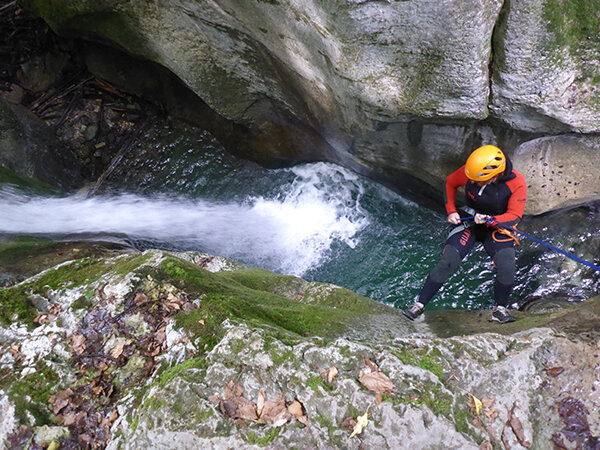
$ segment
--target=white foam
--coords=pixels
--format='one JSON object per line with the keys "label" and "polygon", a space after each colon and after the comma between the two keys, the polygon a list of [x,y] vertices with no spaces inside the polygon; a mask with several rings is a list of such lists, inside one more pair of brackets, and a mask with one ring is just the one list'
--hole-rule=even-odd
{"label": "white foam", "polygon": [[296,176],[292,182],[281,187],[279,193],[270,196],[250,197],[241,202],[220,203],[197,199],[163,196],[150,198],[131,194],[107,197],[101,196],[84,199],[74,197],[52,198],[0,195],[0,232],[22,234],[123,233],[133,238],[153,240],[188,250],[198,250],[235,259],[282,273],[300,275],[322,263],[327,257],[333,243],[337,241],[352,247],[356,246],[357,234],[368,222],[367,214],[359,206],[362,187],[357,176],[346,170],[331,164],[318,163],[289,169]]}

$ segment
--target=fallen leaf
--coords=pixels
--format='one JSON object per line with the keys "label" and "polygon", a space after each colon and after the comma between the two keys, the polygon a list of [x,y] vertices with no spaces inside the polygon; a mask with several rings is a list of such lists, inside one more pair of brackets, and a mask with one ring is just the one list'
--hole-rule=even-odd
{"label": "fallen leaf", "polygon": [[526,440],[524,430],[521,422],[512,409],[508,411],[508,418],[510,426],[518,440],[520,444],[528,448],[531,444]]}
{"label": "fallen leaf", "polygon": [[218,394],[214,394],[210,396],[209,395],[208,399],[211,403],[216,404],[220,403],[220,397]]}
{"label": "fallen leaf", "polygon": [[378,393],[377,393],[375,397],[375,403],[378,405],[382,403],[383,399],[383,398],[382,394]]}
{"label": "fallen leaf", "polygon": [[112,358],[117,359],[120,357],[123,352],[124,348],[124,347],[129,344],[127,342],[123,342],[118,344],[112,349],[110,354]]}
{"label": "fallen leaf", "polygon": [[480,446],[479,449],[482,450],[493,450],[493,448],[492,444],[488,441],[483,441]]}
{"label": "fallen leaf", "polygon": [[492,408],[487,408],[489,409],[484,409],[484,413],[487,419],[490,423],[493,423],[498,416],[499,415],[496,409]]}
{"label": "fallen leaf", "polygon": [[323,378],[329,383],[330,383],[337,377],[339,373],[337,367],[333,366],[329,368],[323,373]]}
{"label": "fallen leaf", "polygon": [[9,351],[10,353],[13,357],[14,358],[20,353],[21,349],[21,344],[16,344],[11,347],[10,347]]}
{"label": "fallen leaf", "polygon": [[546,369],[546,371],[549,376],[556,377],[565,371],[563,367],[552,367],[554,368],[550,368]]}
{"label": "fallen leaf", "polygon": [[470,393],[469,394],[469,398],[467,404],[468,408],[472,413],[476,414],[480,414],[482,407],[483,406],[481,401],[476,397]]}
{"label": "fallen leaf", "polygon": [[390,393],[395,387],[394,383],[387,376],[381,372],[373,372],[364,374],[358,380],[368,389],[375,392],[384,393]]}
{"label": "fallen leaf", "polygon": [[259,392],[257,400],[257,404],[256,408],[258,417],[260,418],[262,414],[265,404],[265,393],[264,389],[260,389]]}
{"label": "fallen leaf", "polygon": [[280,426],[286,423],[291,417],[291,416],[286,407],[285,402],[285,398],[283,392],[280,392],[278,399],[274,402],[266,401],[260,418],[265,420],[269,424],[276,426]]}
{"label": "fallen leaf", "polygon": [[205,321],[202,319],[201,318],[198,322],[199,324],[203,326],[205,325]]}
{"label": "fallen leaf", "polygon": [[491,407],[495,401],[495,397],[489,398],[491,397],[483,396],[481,400],[482,403],[485,408],[491,408]]}
{"label": "fallen leaf", "polygon": [[241,386],[233,381],[231,381],[227,384],[224,395],[224,399],[228,400],[233,398],[242,396],[244,390]]}
{"label": "fallen leaf", "polygon": [[365,366],[370,368],[372,372],[379,372],[379,368],[378,367],[374,362],[369,359],[364,360],[364,362]]}
{"label": "fallen leaf", "polygon": [[150,297],[149,299],[144,292],[140,292],[135,296],[134,300],[135,304],[139,306],[150,301]]}
{"label": "fallen leaf", "polygon": [[255,404],[249,400],[244,397],[238,397],[233,400],[237,406],[235,415],[232,417],[238,418],[255,421],[257,421],[258,417]]}
{"label": "fallen leaf", "polygon": [[349,438],[355,437],[354,436],[362,433],[364,428],[368,425],[368,412],[364,412],[366,413],[362,415],[357,417],[356,425],[355,425],[351,434]]}
{"label": "fallen leaf", "polygon": [[288,410],[295,418],[300,417],[304,415],[303,413],[303,409],[302,405],[299,401],[295,400],[293,400],[295,401],[288,406]]}
{"label": "fallen leaf", "polygon": [[71,348],[77,356],[81,354],[85,351],[86,347],[85,343],[86,339],[83,335],[78,333],[75,333],[71,336],[70,343]]}
{"label": "fallen leaf", "polygon": [[340,425],[341,427],[345,428],[349,431],[353,430],[353,429],[356,424],[356,420],[351,416],[349,416],[345,418]]}

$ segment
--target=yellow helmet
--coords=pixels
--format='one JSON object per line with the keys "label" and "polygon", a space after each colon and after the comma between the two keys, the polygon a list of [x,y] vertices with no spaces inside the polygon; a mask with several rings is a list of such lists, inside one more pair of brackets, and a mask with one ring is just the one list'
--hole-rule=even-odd
{"label": "yellow helmet", "polygon": [[485,145],[474,150],[468,158],[465,165],[465,173],[470,180],[477,181],[486,181],[503,172],[506,167],[506,158],[503,152],[497,147],[493,145]]}

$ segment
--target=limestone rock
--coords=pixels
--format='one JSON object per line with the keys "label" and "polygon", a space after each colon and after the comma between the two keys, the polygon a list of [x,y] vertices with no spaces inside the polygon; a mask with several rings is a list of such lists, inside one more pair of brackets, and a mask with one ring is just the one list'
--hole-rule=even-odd
{"label": "limestone rock", "polygon": [[589,133],[600,131],[600,67],[598,63],[600,52],[598,37],[600,29],[597,13],[599,5],[597,1],[585,2],[559,2],[552,0],[508,0],[503,8],[504,14],[497,27],[492,82],[492,96],[490,107],[492,115],[519,129],[552,133],[570,131]]}
{"label": "limestone rock", "polygon": [[526,208],[526,212],[530,214],[538,214],[552,210],[584,204],[600,198],[600,173],[597,169],[600,165],[600,138],[591,136],[565,135],[546,137],[525,142],[516,149],[513,159],[514,167],[521,172],[527,181],[528,189],[528,198]]}

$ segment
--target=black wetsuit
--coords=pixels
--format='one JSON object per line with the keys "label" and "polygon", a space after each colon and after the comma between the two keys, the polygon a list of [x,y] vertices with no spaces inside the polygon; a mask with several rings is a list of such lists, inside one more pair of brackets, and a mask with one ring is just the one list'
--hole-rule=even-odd
{"label": "black wetsuit", "polygon": [[[478,225],[471,222],[459,225],[451,232],[446,241],[440,260],[430,273],[421,291],[417,300],[426,305],[447,280],[458,268],[462,260],[473,248],[476,242],[482,242],[485,250],[493,260],[497,271],[494,286],[494,304],[506,306],[514,281],[516,269],[514,247],[516,240],[499,232],[497,228],[486,224]],[[456,191],[459,186],[465,186],[465,201],[470,212],[461,216],[474,215],[475,212],[493,216],[497,222],[514,227],[522,217],[526,200],[526,184],[523,176],[512,168],[512,162],[507,158],[507,166],[503,176],[496,181],[481,187],[467,178],[463,166],[447,177],[446,185],[446,208],[448,215],[457,211],[455,204]]]}

